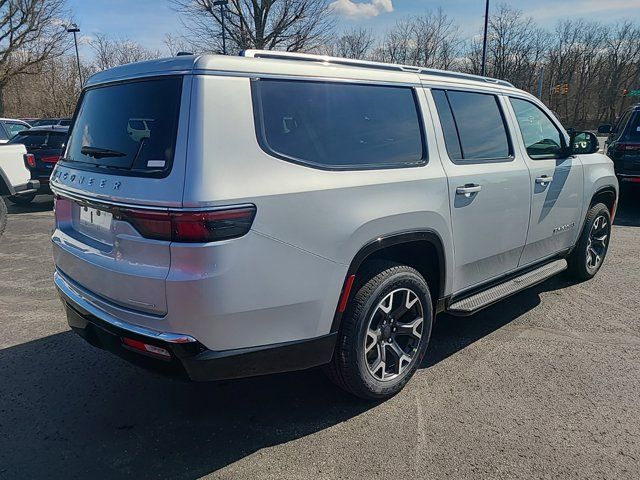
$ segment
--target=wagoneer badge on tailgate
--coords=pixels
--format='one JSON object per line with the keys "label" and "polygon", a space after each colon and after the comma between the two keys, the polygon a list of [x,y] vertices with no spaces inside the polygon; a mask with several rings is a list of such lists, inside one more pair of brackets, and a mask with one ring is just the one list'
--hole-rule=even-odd
{"label": "wagoneer badge on tailgate", "polygon": [[95,185],[101,188],[111,188],[114,190],[119,190],[122,185],[122,181],[110,181],[104,178],[92,177],[76,174],[71,174],[67,172],[63,172],[56,170],[53,174],[51,180],[60,182],[61,183],[83,185],[91,186]]}

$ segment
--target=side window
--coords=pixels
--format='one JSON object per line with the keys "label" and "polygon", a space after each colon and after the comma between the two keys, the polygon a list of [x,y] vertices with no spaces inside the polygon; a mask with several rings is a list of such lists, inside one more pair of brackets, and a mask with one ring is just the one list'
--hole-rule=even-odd
{"label": "side window", "polygon": [[9,138],[9,137],[6,132],[6,128],[5,125],[1,124],[0,125],[0,140],[8,140]]}
{"label": "side window", "polygon": [[564,143],[563,137],[560,131],[547,115],[536,105],[528,101],[515,98],[510,98],[524,142],[528,155],[533,159],[542,159],[555,158],[559,156],[562,150]]}
{"label": "side window", "polygon": [[10,122],[6,122],[5,124],[10,138],[11,137],[12,137],[18,133],[28,128],[26,125],[20,123]]}
{"label": "side window", "polygon": [[629,120],[625,137],[629,140],[635,142],[640,141],[640,113],[635,111],[633,118]]}
{"label": "side window", "polygon": [[413,88],[405,87],[365,85],[346,83],[261,79],[252,83],[257,133],[261,147],[270,154],[283,159],[322,168],[350,169],[413,166],[424,164],[425,152],[421,122]]}
{"label": "side window", "polygon": [[432,91],[444,135],[448,153],[452,160],[461,163],[477,163],[509,160],[512,154],[511,148],[503,115],[496,96],[491,94],[436,89]]}

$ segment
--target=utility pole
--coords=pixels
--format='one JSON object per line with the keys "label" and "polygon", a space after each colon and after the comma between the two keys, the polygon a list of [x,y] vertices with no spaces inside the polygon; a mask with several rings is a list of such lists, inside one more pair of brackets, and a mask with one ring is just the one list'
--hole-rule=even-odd
{"label": "utility pole", "polygon": [[81,31],[76,24],[72,24],[67,27],[66,31],[69,33],[73,33],[77,63],[78,75],[81,89],[83,84],[80,62],[78,47],[77,38],[77,33]]}
{"label": "utility pole", "polygon": [[226,41],[225,18],[225,8],[228,4],[228,0],[215,0],[213,3],[214,6],[220,6],[221,23],[222,33],[223,55],[227,55],[226,48]]}
{"label": "utility pole", "polygon": [[489,0],[486,0],[485,11],[484,23],[483,46],[482,56],[481,73],[482,77],[486,75],[486,64],[487,48],[488,26],[489,4]]}
{"label": "utility pole", "polygon": [[540,100],[542,100],[542,96],[544,77],[544,66],[541,66],[539,75],[538,86],[538,95],[537,95]]}

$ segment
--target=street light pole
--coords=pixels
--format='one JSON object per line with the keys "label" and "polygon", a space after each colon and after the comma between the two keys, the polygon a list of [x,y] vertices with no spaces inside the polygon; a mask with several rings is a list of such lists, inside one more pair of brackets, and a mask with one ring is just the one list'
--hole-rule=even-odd
{"label": "street light pole", "polygon": [[488,26],[489,4],[489,0],[486,0],[485,13],[484,23],[483,46],[482,56],[481,71],[481,75],[484,76],[486,75],[486,66],[487,46]]}
{"label": "street light pole", "polygon": [[214,6],[220,6],[221,24],[222,32],[223,54],[225,55],[227,54],[226,49],[226,41],[225,18],[225,13],[224,9],[228,4],[228,0],[215,0],[213,3]]}
{"label": "street light pole", "polygon": [[80,82],[80,86],[82,89],[83,83],[79,55],[77,39],[77,33],[81,31],[76,24],[72,24],[66,28],[68,33],[73,33],[75,48],[77,64],[79,80]]}

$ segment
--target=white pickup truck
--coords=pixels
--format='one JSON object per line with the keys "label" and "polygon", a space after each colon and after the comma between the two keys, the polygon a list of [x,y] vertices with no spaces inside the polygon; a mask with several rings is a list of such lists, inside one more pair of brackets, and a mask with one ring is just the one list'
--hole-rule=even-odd
{"label": "white pickup truck", "polygon": [[31,175],[25,164],[26,157],[27,153],[24,145],[20,144],[8,144],[4,145],[0,145],[0,236],[5,230],[7,219],[7,207],[3,196],[15,196],[28,195],[38,190],[40,183],[36,180],[31,180]]}

